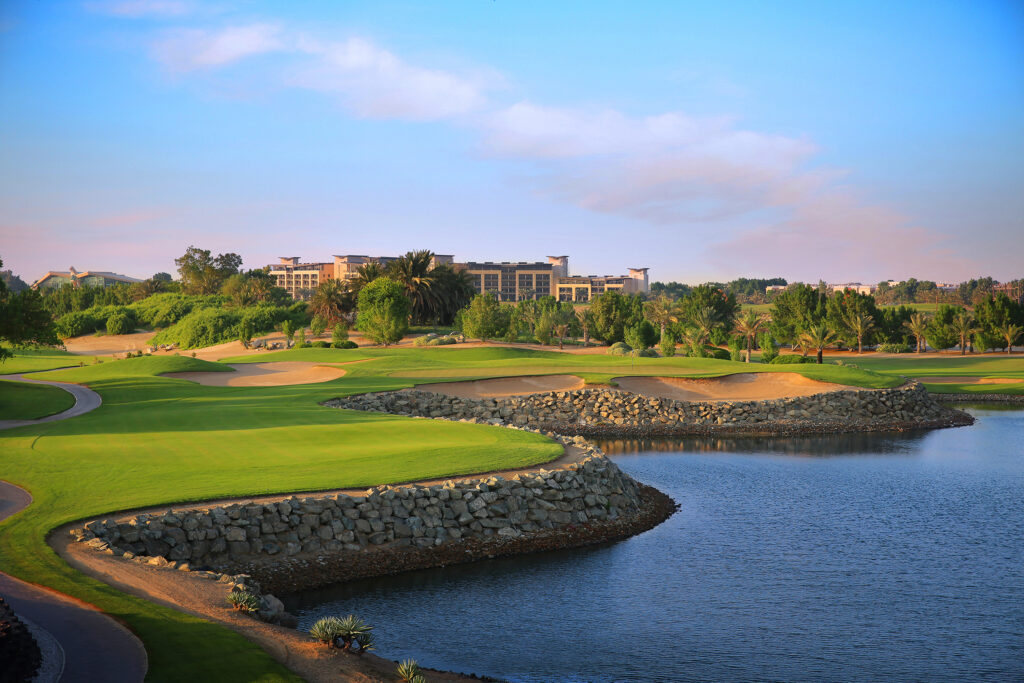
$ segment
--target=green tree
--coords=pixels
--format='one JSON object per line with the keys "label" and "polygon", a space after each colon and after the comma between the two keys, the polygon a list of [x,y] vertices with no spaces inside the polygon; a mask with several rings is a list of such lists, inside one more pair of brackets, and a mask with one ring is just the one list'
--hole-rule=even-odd
{"label": "green tree", "polygon": [[607,290],[592,301],[590,308],[593,319],[593,335],[609,344],[623,340],[624,330],[637,324],[643,319],[643,299],[637,296],[625,296],[614,290]]}
{"label": "green tree", "polygon": [[771,312],[771,331],[773,337],[783,343],[796,344],[802,331],[825,320],[827,298],[821,290],[805,284],[790,285],[785,291],[779,293],[774,300]]}
{"label": "green tree", "polygon": [[408,328],[411,305],[402,284],[388,277],[382,277],[375,280],[361,290],[358,301],[357,327],[363,334],[376,343],[387,346],[401,340]]}
{"label": "green tree", "polygon": [[462,318],[462,330],[464,335],[471,338],[476,338],[484,341],[504,335],[505,330],[503,326],[503,315],[499,304],[493,293],[478,294],[473,298],[469,306],[464,310]]}
{"label": "green tree", "polygon": [[[574,314],[577,318],[578,324],[583,337],[583,347],[589,346],[590,338],[590,333],[593,323],[593,317],[589,308],[579,308],[574,310]],[[673,349],[674,352],[674,344]]]}
{"label": "green tree", "polygon": [[282,332],[289,346],[291,345],[294,339],[295,331],[295,323],[290,319],[285,319],[282,323]]}
{"label": "green tree", "polygon": [[191,245],[182,257],[175,259],[181,279],[183,291],[188,294],[214,294],[219,291],[224,281],[229,277],[239,272],[242,260],[238,254],[232,253],[224,253],[212,258],[210,250],[203,250]]}
{"label": "green tree", "polygon": [[925,347],[925,341],[928,330],[929,320],[925,314],[920,312],[915,312],[910,317],[908,321],[904,323],[907,329],[914,337],[916,341],[916,352],[921,353]]}
{"label": "green tree", "polygon": [[979,330],[970,314],[965,310],[961,310],[954,318],[951,324],[952,330],[959,339],[960,352],[962,356],[966,354],[967,347],[973,335]]}
{"label": "green tree", "polygon": [[759,332],[769,324],[770,320],[767,315],[756,313],[753,309],[749,309],[738,318],[735,324],[735,331],[745,339],[746,343],[746,353],[745,362],[750,363],[753,343]]}
{"label": "green tree", "polygon": [[873,316],[856,310],[850,310],[844,320],[846,327],[857,340],[858,354],[863,353],[863,343],[865,338],[875,327]]}
{"label": "green tree", "polygon": [[[53,318],[47,309],[41,296],[37,291],[28,289],[13,293],[7,287],[6,283],[0,280],[0,341],[5,341],[16,346],[26,344],[55,345],[59,343],[56,333]],[[8,349],[0,344],[0,363],[13,355]],[[4,264],[0,261],[0,268]]]}
{"label": "green tree", "polygon": [[311,320],[310,327],[312,336],[315,338],[319,338],[327,328],[327,323],[324,318],[318,315],[314,315]]}
{"label": "green tree", "polygon": [[1006,342],[1006,353],[1011,354],[1014,343],[1021,337],[1024,327],[1010,323],[997,327],[996,331]]}
{"label": "green tree", "polygon": [[316,289],[309,303],[309,308],[313,315],[323,320],[325,324],[331,326],[345,320],[347,315],[351,313],[355,303],[351,292],[342,280],[333,278],[323,281]]}
{"label": "green tree", "polygon": [[724,343],[726,339],[726,331],[732,328],[734,319],[740,308],[733,294],[727,293],[720,288],[708,284],[704,284],[693,288],[689,295],[680,301],[680,316],[685,320],[692,322],[696,316],[707,309],[712,310],[712,318],[718,323],[711,328],[714,343]]}
{"label": "green tree", "polygon": [[817,364],[823,364],[823,349],[834,342],[838,336],[824,323],[820,323],[810,326],[800,334],[799,339],[803,348],[816,350],[817,356]]}
{"label": "green tree", "polygon": [[778,346],[772,337],[771,333],[765,332],[760,337],[758,343],[761,353],[761,363],[770,363],[779,355],[778,350]]}
{"label": "green tree", "polygon": [[340,321],[339,323],[335,324],[332,330],[332,343],[337,344],[348,340],[348,328],[346,324]]}
{"label": "green tree", "polygon": [[248,320],[244,320],[239,326],[239,335],[238,339],[242,344],[245,349],[249,349],[251,344],[254,332],[253,331],[253,326],[252,322]]}
{"label": "green tree", "polygon": [[935,314],[930,320],[926,329],[926,340],[931,347],[939,351],[952,347],[957,343],[957,337],[953,327],[953,321],[960,308],[946,304],[939,304]]}
{"label": "green tree", "polygon": [[652,323],[659,328],[660,334],[660,338],[664,339],[669,325],[679,321],[680,307],[678,302],[664,294],[644,303],[644,310],[646,318]]}

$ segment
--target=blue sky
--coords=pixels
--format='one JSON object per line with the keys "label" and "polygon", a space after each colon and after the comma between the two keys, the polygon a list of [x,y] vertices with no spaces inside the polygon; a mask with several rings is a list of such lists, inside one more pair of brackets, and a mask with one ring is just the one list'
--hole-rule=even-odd
{"label": "blue sky", "polygon": [[333,253],[393,254],[422,247],[468,260],[542,260],[547,254],[570,254],[574,273],[618,274],[633,266],[649,266],[654,279],[692,282],[741,276],[840,281],[915,277],[951,281],[987,274],[1003,280],[1024,276],[1024,4],[1017,2],[698,3],[546,2],[467,0],[444,2],[193,2],[189,0],[97,0],[86,2],[6,2],[0,15],[0,259],[28,280],[70,265],[142,276],[173,269],[173,259],[190,245],[242,254],[247,267],[263,266],[282,254],[327,261]]}

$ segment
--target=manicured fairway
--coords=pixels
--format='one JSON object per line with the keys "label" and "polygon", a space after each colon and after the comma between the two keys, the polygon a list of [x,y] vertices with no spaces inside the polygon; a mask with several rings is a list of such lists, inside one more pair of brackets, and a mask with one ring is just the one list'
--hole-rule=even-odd
{"label": "manicured fairway", "polygon": [[[150,656],[150,680],[241,681],[295,679],[260,649],[228,630],[124,594],[70,569],[44,542],[47,532],[64,523],[130,508],[214,498],[373,485],[531,465],[553,459],[561,450],[555,443],[533,434],[478,425],[418,420],[320,407],[320,401],[345,394],[402,388],[425,382],[533,374],[576,374],[596,383],[627,374],[704,377],[743,372],[798,372],[812,378],[863,387],[891,387],[904,382],[896,366],[879,365],[883,374],[834,365],[774,366],[688,358],[656,359],[564,354],[510,348],[406,349],[302,349],[236,358],[230,362],[311,361],[326,364],[365,361],[346,365],[347,375],[329,383],[279,387],[211,387],[158,376],[166,371],[230,371],[225,365],[177,356],[141,357],[42,373],[37,378],[86,383],[102,395],[103,405],[91,413],[70,420],[0,432],[0,476],[31,491],[34,505],[0,526],[0,553],[5,571],[84,599],[125,621],[143,640]],[[74,365],[62,354],[39,354],[11,359],[12,366],[24,370],[24,364]]]}
{"label": "manicured fairway", "polygon": [[75,399],[71,394],[59,388],[45,385],[13,381],[0,381],[0,420],[18,420],[35,419],[63,412],[74,405]]}
{"label": "manicured fairway", "polygon": [[0,374],[16,374],[39,371],[82,364],[90,364],[94,362],[94,357],[71,354],[65,351],[53,349],[44,349],[40,350],[17,350],[14,357],[0,363]]}
{"label": "manicured fairway", "polygon": [[[886,374],[897,374],[909,377],[980,377],[1014,379],[1024,380],[1024,356],[1019,355],[987,354],[961,356],[931,353],[927,354],[907,354],[892,358],[873,358],[869,355],[848,360],[863,368]],[[953,393],[1024,394],[1024,385],[1003,384],[945,383],[924,383],[928,390],[937,393]]]}

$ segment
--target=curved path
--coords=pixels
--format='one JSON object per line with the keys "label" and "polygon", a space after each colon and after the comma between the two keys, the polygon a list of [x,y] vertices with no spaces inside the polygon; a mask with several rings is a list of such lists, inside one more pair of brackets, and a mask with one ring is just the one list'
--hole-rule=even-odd
{"label": "curved path", "polygon": [[75,399],[75,404],[67,410],[57,414],[33,420],[0,420],[0,430],[63,420],[78,416],[96,409],[103,403],[99,394],[85,386],[77,384],[31,379],[22,374],[11,374],[9,375],[0,375],[0,380],[8,380],[55,386],[71,393]]}
{"label": "curved path", "polygon": [[[17,613],[54,637],[64,654],[63,672],[57,680],[70,681],[101,681],[113,683],[132,683],[143,680],[148,667],[148,659],[141,641],[123,626],[96,608],[40,586],[25,582],[0,572],[0,592]],[[0,480],[0,521],[28,507],[33,499],[24,489]]]}

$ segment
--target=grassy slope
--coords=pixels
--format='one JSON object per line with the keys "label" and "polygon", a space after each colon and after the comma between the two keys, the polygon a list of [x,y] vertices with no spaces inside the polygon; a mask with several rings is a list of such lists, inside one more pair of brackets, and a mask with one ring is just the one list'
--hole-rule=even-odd
{"label": "grassy slope", "polygon": [[102,408],[75,419],[0,433],[0,471],[5,479],[31,490],[34,506],[0,526],[0,551],[6,571],[84,599],[125,621],[143,638],[150,656],[151,680],[289,680],[291,676],[258,648],[228,630],[124,594],[70,569],[43,541],[47,532],[63,523],[128,508],[210,498],[369,485],[532,464],[553,458],[559,448],[536,435],[476,425],[431,422],[319,407],[318,402],[342,394],[399,388],[430,381],[529,374],[575,373],[597,382],[628,374],[710,376],[750,371],[797,372],[820,379],[870,387],[899,385],[901,378],[830,365],[769,366],[703,359],[635,359],[602,355],[582,356],[506,348],[436,349],[305,349],[248,356],[233,362],[296,360],[350,364],[343,378],[323,384],[260,388],[208,387],[155,375],[175,370],[226,370],[222,365],[177,356],[145,357],[44,373],[41,378],[86,383],[104,396]]}
{"label": "grassy slope", "polygon": [[36,419],[60,413],[74,406],[75,400],[71,394],[57,387],[14,381],[0,381],[0,419],[8,420],[19,419]]}
{"label": "grassy slope", "polygon": [[145,357],[46,373],[44,378],[87,383],[103,396],[104,404],[94,412],[75,419],[0,433],[0,471],[5,479],[28,489],[35,499],[31,508],[0,526],[0,552],[7,572],[79,597],[124,620],[143,638],[150,656],[151,680],[289,680],[291,676],[258,648],[228,630],[121,593],[72,570],[43,543],[47,531],[65,522],[133,507],[219,497],[368,485],[534,464],[554,458],[561,449],[537,435],[468,424],[450,424],[323,408],[317,402],[343,393],[393,387],[401,383],[385,378],[353,379],[324,384],[273,388],[208,388],[190,382],[153,376],[157,371],[223,367],[181,357]]}
{"label": "grassy slope", "polygon": [[0,374],[14,374],[39,371],[69,366],[74,366],[80,363],[89,364],[94,363],[94,357],[78,355],[55,349],[41,349],[39,350],[14,350],[14,357],[0,363]]}
{"label": "grassy slope", "polygon": [[[872,358],[868,356],[850,360],[857,365],[877,372],[915,377],[985,377],[1018,379],[1024,381],[1024,358],[1019,355],[1005,356],[990,354],[971,356],[957,356],[933,354],[906,354],[893,358]],[[928,390],[937,393],[992,393],[1024,395],[1024,385],[933,383],[925,383]]]}

